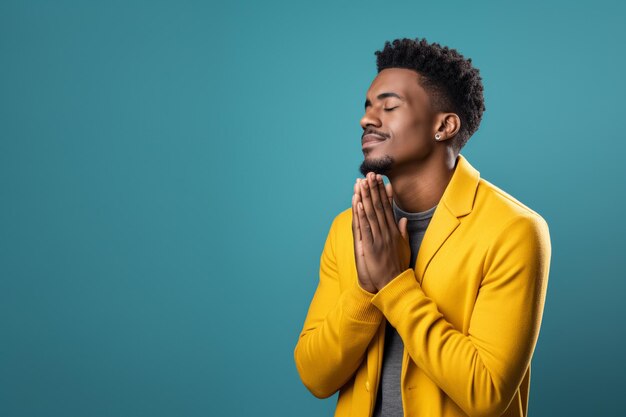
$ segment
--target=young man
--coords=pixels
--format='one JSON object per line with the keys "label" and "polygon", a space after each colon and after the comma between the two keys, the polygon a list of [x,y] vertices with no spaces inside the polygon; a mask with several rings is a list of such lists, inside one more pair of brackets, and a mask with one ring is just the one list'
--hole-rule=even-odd
{"label": "young man", "polygon": [[[365,176],[355,184],[352,207],[340,212],[333,220],[320,259],[319,282],[294,351],[295,364],[305,386],[318,398],[327,398],[339,390],[335,417],[404,416],[408,417],[497,416],[527,416],[531,360],[540,329],[548,281],[551,247],[548,225],[540,215],[482,177],[459,151],[478,128],[484,110],[483,89],[478,70],[454,49],[406,38],[386,43],[382,51],[376,51],[378,72],[366,95],[365,114],[361,120],[364,160],[359,170]],[[388,176],[389,184],[385,187],[381,175]]]}

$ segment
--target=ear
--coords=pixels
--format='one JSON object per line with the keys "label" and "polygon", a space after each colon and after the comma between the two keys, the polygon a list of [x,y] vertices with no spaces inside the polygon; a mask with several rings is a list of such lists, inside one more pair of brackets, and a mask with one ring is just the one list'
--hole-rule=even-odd
{"label": "ear", "polygon": [[433,138],[435,133],[439,133],[442,137],[441,142],[453,138],[460,131],[461,125],[461,121],[458,115],[454,113],[439,113],[437,116],[437,120],[435,124],[437,128],[436,132],[433,133]]}

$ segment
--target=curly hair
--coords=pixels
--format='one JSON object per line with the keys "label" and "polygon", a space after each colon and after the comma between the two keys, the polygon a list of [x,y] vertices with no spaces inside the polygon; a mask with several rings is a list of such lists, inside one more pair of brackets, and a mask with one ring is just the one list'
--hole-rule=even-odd
{"label": "curly hair", "polygon": [[404,68],[411,69],[419,73],[420,77],[419,82],[429,95],[435,111],[452,112],[457,114],[461,121],[461,128],[453,140],[452,144],[457,154],[478,128],[485,109],[482,84],[478,69],[471,66],[471,58],[466,59],[456,49],[450,49],[435,42],[430,44],[424,39],[417,39],[401,38],[392,42],[386,41],[382,51],[376,51],[378,72],[388,68]]}

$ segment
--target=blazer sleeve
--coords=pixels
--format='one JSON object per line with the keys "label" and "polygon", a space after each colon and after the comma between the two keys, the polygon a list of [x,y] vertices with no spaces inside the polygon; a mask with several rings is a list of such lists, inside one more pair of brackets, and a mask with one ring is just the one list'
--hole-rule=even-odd
{"label": "blazer sleeve", "polygon": [[407,269],[391,281],[372,298],[372,303],[378,307],[398,332],[413,361],[469,416],[500,416],[507,408],[520,384],[531,359],[538,338],[546,294],[551,254],[551,245],[547,223],[539,216],[517,217],[501,230],[486,252],[482,279],[473,310],[467,336],[453,327],[438,309],[436,303],[425,295],[412,269]]}
{"label": "blazer sleeve", "polygon": [[370,302],[374,294],[360,287],[356,280],[341,293],[339,284],[340,280],[335,250],[338,221],[338,215],[333,221],[320,258],[319,281],[308,310],[303,327],[294,350],[294,360],[302,382],[311,393],[320,399],[329,397],[342,387],[353,375],[363,360],[369,343],[375,334],[383,317],[382,312]]}

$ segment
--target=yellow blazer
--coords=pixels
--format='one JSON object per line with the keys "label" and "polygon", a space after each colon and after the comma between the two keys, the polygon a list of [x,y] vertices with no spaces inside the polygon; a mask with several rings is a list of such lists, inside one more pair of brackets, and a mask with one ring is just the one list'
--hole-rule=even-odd
{"label": "yellow blazer", "polygon": [[327,398],[339,391],[334,417],[368,417],[372,415],[381,373],[386,320],[396,329],[405,344],[401,377],[401,395],[405,417],[527,416],[531,359],[539,334],[547,288],[551,251],[548,224],[539,214],[484,179],[463,155],[458,155],[455,171],[428,226],[413,268],[408,268],[374,295],[358,285],[352,233],[352,208],[345,209],[333,219],[320,259],[319,280],[294,351],[295,364],[304,386],[317,398]]}

